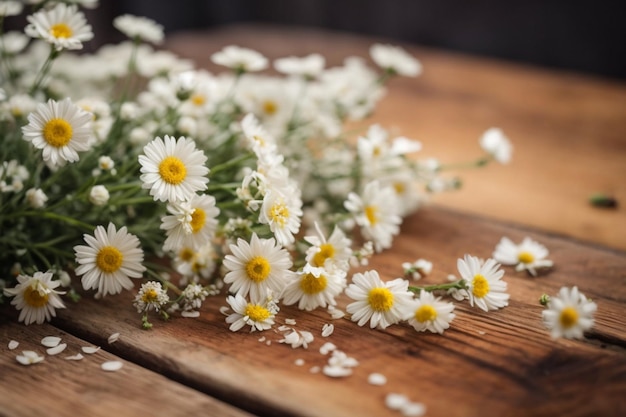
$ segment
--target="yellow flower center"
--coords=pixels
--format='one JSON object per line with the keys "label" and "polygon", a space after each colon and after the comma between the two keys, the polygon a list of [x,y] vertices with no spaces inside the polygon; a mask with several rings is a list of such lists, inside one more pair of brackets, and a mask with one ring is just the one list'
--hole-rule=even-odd
{"label": "yellow flower center", "polygon": [[271,314],[269,310],[259,305],[253,304],[247,304],[244,315],[249,317],[252,320],[256,322],[261,322],[269,318]]}
{"label": "yellow flower center", "polygon": [[394,301],[394,297],[390,290],[386,288],[374,288],[369,291],[368,298],[368,302],[374,311],[382,312],[389,311],[393,305]]}
{"label": "yellow flower center", "polygon": [[365,213],[366,217],[371,225],[375,225],[378,221],[377,214],[378,209],[374,206],[369,206],[365,207]]}
{"label": "yellow flower center", "polygon": [[323,291],[327,286],[327,279],[323,274],[316,278],[314,275],[309,273],[309,274],[304,275],[300,282],[300,287],[302,291],[306,294],[311,295],[319,293]]}
{"label": "yellow flower center", "polygon": [[267,279],[271,271],[271,267],[269,263],[266,258],[259,256],[255,256],[246,263],[245,270],[248,278],[256,283],[262,282]]}
{"label": "yellow flower center", "polygon": [[561,326],[566,329],[571,327],[575,325],[578,321],[579,316],[577,310],[572,307],[565,307],[561,312],[559,319]]}
{"label": "yellow flower center", "polygon": [[263,104],[263,112],[269,115],[271,115],[275,114],[278,109],[278,105],[274,101],[270,100],[266,100]]}
{"label": "yellow flower center", "polygon": [[142,301],[145,303],[153,303],[157,301],[158,299],[158,293],[154,288],[150,288],[144,292],[142,296]]}
{"label": "yellow flower center", "polygon": [[190,248],[184,247],[186,248],[181,249],[179,253],[179,256],[182,261],[186,262],[190,262],[195,256],[195,252]]}
{"label": "yellow flower center", "polygon": [[269,216],[270,220],[276,223],[281,227],[284,227],[289,216],[289,210],[286,205],[282,202],[274,204],[269,211]]}
{"label": "yellow flower center", "polygon": [[482,275],[478,274],[474,278],[472,282],[472,292],[475,297],[480,298],[485,297],[488,293],[490,288],[489,283]]}
{"label": "yellow flower center", "polygon": [[159,165],[159,173],[162,179],[166,182],[173,185],[177,185],[184,181],[185,177],[186,179],[187,172],[186,168],[184,164],[179,158],[172,156],[168,156],[162,160],[162,161]]}
{"label": "yellow flower center", "polygon": [[372,153],[374,157],[379,157],[382,153],[382,151],[380,147],[378,146],[374,146]]}
{"label": "yellow flower center", "polygon": [[47,305],[49,296],[48,297],[47,287],[39,281],[37,281],[25,289],[23,293],[23,298],[26,304],[32,307],[39,308],[43,307]]}
{"label": "yellow flower center", "polygon": [[264,146],[266,145],[266,141],[262,137],[258,135],[254,135],[253,138],[260,146]]}
{"label": "yellow flower center", "polygon": [[117,271],[121,267],[123,260],[123,255],[116,247],[110,246],[106,246],[100,249],[96,257],[96,264],[98,268],[102,271],[107,273],[111,273]]}
{"label": "yellow flower center", "polygon": [[406,189],[406,187],[404,183],[400,182],[397,182],[393,184],[394,189],[396,193],[396,194],[401,195],[405,193]]}
{"label": "yellow flower center", "polygon": [[435,320],[437,316],[436,310],[430,305],[421,305],[415,313],[415,319],[421,323]]}
{"label": "yellow flower center", "polygon": [[534,261],[534,257],[531,253],[527,252],[522,252],[518,254],[518,261],[525,264],[529,264],[533,262]]}
{"label": "yellow flower center", "polygon": [[196,106],[201,106],[205,104],[206,103],[206,99],[203,95],[199,94],[194,94],[190,99],[193,105],[194,104]]}
{"label": "yellow flower center", "polygon": [[62,147],[68,144],[72,138],[73,132],[72,126],[65,119],[55,118],[48,121],[43,128],[43,137],[49,145],[56,147]]}
{"label": "yellow flower center", "polygon": [[320,250],[314,256],[312,260],[313,266],[318,267],[323,267],[326,260],[334,257],[335,253],[335,249],[333,245],[329,243],[325,243],[320,246]]}
{"label": "yellow flower center", "polygon": [[199,208],[195,208],[194,212],[191,214],[192,219],[190,223],[192,230],[193,233],[197,233],[199,231],[204,227],[206,219],[206,213],[203,209]]}
{"label": "yellow flower center", "polygon": [[67,24],[63,23],[57,23],[50,28],[50,34],[55,38],[69,38],[73,35],[73,31],[72,30]]}

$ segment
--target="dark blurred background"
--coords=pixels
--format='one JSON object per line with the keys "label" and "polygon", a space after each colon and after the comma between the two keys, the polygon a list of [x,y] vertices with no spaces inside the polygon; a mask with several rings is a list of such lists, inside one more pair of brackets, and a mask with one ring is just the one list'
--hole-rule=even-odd
{"label": "dark blurred background", "polygon": [[111,30],[110,37],[117,36],[109,23],[113,17],[125,13],[147,16],[164,25],[166,33],[197,28],[212,28],[223,25],[246,22],[317,27],[383,37],[390,42],[394,40],[528,63],[546,67],[564,69],[622,79],[626,79],[626,0],[599,0],[593,1],[561,0],[330,0],[102,0],[96,15],[100,21],[94,25],[99,37],[102,31]]}

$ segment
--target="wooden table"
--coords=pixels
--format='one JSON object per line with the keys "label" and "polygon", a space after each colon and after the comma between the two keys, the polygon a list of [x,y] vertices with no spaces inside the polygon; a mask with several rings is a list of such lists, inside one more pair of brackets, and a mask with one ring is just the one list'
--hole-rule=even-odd
{"label": "wooden table", "polygon": [[[517,241],[528,235],[549,247],[555,268],[535,279],[506,267],[511,302],[505,310],[483,313],[459,302],[453,326],[443,336],[416,332],[405,326],[393,326],[384,331],[365,330],[346,320],[332,320],[324,310],[307,313],[283,306],[281,316],[296,319],[298,329],[311,331],[316,338],[306,350],[277,343],[281,335],[273,331],[262,333],[230,332],[219,310],[225,303],[223,294],[207,302],[199,319],[176,318],[149,331],[140,331],[130,292],[99,302],[86,298],[49,324],[29,327],[17,324],[14,310],[0,309],[0,416],[73,416],[189,415],[242,416],[252,414],[284,416],[393,416],[401,413],[387,409],[383,401],[389,392],[401,393],[426,405],[428,416],[550,415],[626,415],[626,332],[624,324],[626,293],[626,217],[622,206],[615,210],[592,208],[586,200],[592,192],[606,192],[626,202],[626,84],[414,47],[407,48],[422,60],[426,72],[420,78],[395,80],[373,120],[424,143],[424,153],[451,162],[479,155],[478,138],[487,127],[501,126],[515,144],[514,163],[461,173],[466,183],[460,192],[436,197],[434,204],[406,220],[393,248],[375,257],[371,264],[385,280],[401,275],[401,262],[424,257],[436,266],[425,283],[444,282],[448,273],[456,273],[456,259],[467,253],[488,258],[502,235]],[[308,30],[240,26],[203,33],[181,34],[170,38],[168,47],[210,69],[209,54],[232,42],[259,50],[270,57],[321,52],[335,65],[347,54],[366,56],[372,39]],[[538,298],[542,293],[555,294],[561,286],[574,285],[597,303],[596,325],[583,341],[552,340],[542,324]],[[102,350],[80,362],[65,361],[62,357],[47,357],[43,363],[24,368],[6,346],[10,339],[21,341],[19,349],[43,350],[38,340],[47,335],[62,336],[72,354],[84,345],[102,345]],[[324,365],[328,359],[318,349],[328,340],[360,362],[351,377],[334,379],[309,370]],[[119,372],[105,373],[98,366],[113,357],[126,364]],[[389,382],[383,386],[368,385],[367,376],[374,372],[385,374]],[[333,321],[336,332],[326,340],[320,334],[323,324]],[[122,335],[115,344],[107,344],[107,337],[116,331]],[[342,295],[338,305],[343,309],[349,300]]]}

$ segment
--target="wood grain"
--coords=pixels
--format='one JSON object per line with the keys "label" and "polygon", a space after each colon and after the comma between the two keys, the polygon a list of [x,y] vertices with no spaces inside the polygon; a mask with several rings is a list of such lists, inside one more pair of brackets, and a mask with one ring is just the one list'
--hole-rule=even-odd
{"label": "wood grain", "polygon": [[[82,346],[92,346],[92,343],[77,338],[48,324],[25,326],[17,323],[11,315],[0,315],[0,413],[2,417],[25,416],[39,417],[44,416],[129,416],[150,415],[175,416],[210,415],[229,417],[245,417],[249,414],[214,399],[118,357],[108,352],[107,335],[99,344],[103,348],[93,355],[83,354],[84,358],[79,361],[68,361],[63,358],[79,353]],[[44,336],[59,336],[67,346],[65,351],[55,356],[48,356],[40,341]],[[45,361],[27,367],[18,363],[14,358],[24,350],[32,350],[45,357]],[[104,361],[119,360],[123,362],[122,370],[114,372],[105,372],[99,367]],[[20,343],[17,349],[12,351],[6,346],[11,339]]]}
{"label": "wood grain", "polygon": [[[497,126],[503,129],[513,142],[515,149],[513,161],[509,166],[492,166],[487,169],[459,172],[464,182],[463,190],[435,197],[438,204],[468,212],[528,225],[583,240],[626,250],[626,181],[626,84],[571,73],[551,71],[409,45],[403,45],[423,62],[424,74],[414,79],[400,78],[389,83],[388,93],[369,120],[360,124],[364,127],[373,122],[380,123],[394,132],[423,141],[423,157],[438,157],[444,164],[472,160],[481,155],[477,140],[488,127]],[[210,31],[173,34],[169,38],[167,48],[214,71],[224,71],[210,62],[210,55],[230,43],[256,49],[271,58],[319,52],[326,56],[328,66],[339,65],[346,56],[355,55],[367,58],[370,44],[384,40],[304,28],[240,25]],[[588,196],[600,192],[610,194],[623,204],[616,210],[597,209],[588,204]]]}
{"label": "wood grain", "polygon": [[[176,318],[166,323],[156,323],[153,331],[138,332],[139,318],[130,306],[131,294],[127,293],[106,303],[86,300],[60,316],[56,326],[99,344],[109,333],[119,330],[125,338],[111,347],[113,353],[256,414],[295,416],[371,416],[390,415],[383,402],[387,393],[399,392],[427,405],[429,416],[534,415],[619,415],[626,411],[626,401],[620,394],[626,390],[626,339],[622,320],[626,298],[626,259],[620,254],[476,217],[442,209],[427,209],[408,220],[393,249],[375,258],[371,265],[387,280],[401,274],[400,262],[425,257],[435,262],[435,270],[427,282],[440,282],[455,271],[456,259],[468,251],[477,256],[488,257],[503,234],[517,241],[528,235],[545,243],[551,250],[556,269],[535,279],[508,268],[506,277],[512,298],[509,308],[485,314],[464,304],[457,304],[457,315],[452,328],[442,336],[418,333],[406,326],[395,326],[383,331],[363,329],[345,319],[334,322],[337,330],[329,339],[320,337],[322,325],[331,320],[325,311],[306,313],[285,306],[281,312],[282,320],[295,317],[298,329],[313,332],[316,338],[308,350],[296,349],[277,343],[281,336],[275,332],[252,333],[229,331],[218,308],[226,304],[223,295],[209,300],[199,319]],[[562,285],[576,285],[598,303],[597,325],[585,341],[552,340],[540,321],[542,307],[536,302],[542,293],[555,294]],[[328,339],[360,362],[353,375],[342,380],[308,372],[311,366],[323,366],[327,359],[318,352],[319,347]],[[366,377],[373,372],[385,373],[389,381],[385,387],[370,386]],[[258,340],[262,335],[273,342],[270,347]],[[305,359],[305,366],[299,367],[294,364],[295,359]],[[349,301],[344,295],[339,302],[342,307]]]}

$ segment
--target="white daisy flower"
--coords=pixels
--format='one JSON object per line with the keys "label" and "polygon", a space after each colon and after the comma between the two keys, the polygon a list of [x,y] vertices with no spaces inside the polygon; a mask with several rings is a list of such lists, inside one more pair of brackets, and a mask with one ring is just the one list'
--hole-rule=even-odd
{"label": "white daisy flower", "polygon": [[146,269],[142,264],[144,257],[144,253],[140,246],[140,241],[135,235],[128,233],[125,226],[117,230],[113,223],[109,223],[107,229],[102,226],[97,226],[93,236],[85,234],[84,239],[88,246],[80,245],[74,247],[76,261],[79,265],[75,271],[77,276],[82,276],[82,285],[85,290],[97,289],[97,296],[103,296],[120,293],[124,289],[130,290],[134,285],[130,278],[141,278],[143,273]]}
{"label": "white daisy flower", "polygon": [[314,53],[303,57],[298,57],[292,56],[278,59],[274,61],[274,67],[279,72],[288,75],[300,76],[311,79],[315,78],[323,71],[325,64],[325,59],[322,55]]}
{"label": "white daisy flower", "polygon": [[362,196],[352,193],[348,194],[348,198],[344,203],[344,207],[355,215],[356,222],[361,228],[362,233],[365,239],[373,242],[377,252],[390,247],[392,243],[393,236],[399,233],[399,226],[403,219],[398,215],[399,205],[397,204],[395,191],[390,187],[381,187],[378,181],[371,181],[365,187]]}
{"label": "white daisy flower", "polygon": [[409,54],[402,48],[397,46],[381,44],[373,44],[370,49],[370,54],[375,63],[380,67],[386,71],[404,76],[414,77],[418,75],[422,72],[422,66],[420,62]]}
{"label": "white daisy flower", "polygon": [[34,38],[39,38],[53,45],[57,50],[68,49],[82,49],[82,43],[91,40],[93,36],[92,28],[87,22],[83,13],[79,11],[75,5],[69,6],[63,3],[59,3],[53,8],[48,10],[44,9],[37,12],[27,17],[29,24],[25,29],[26,34]]}
{"label": "white daisy flower", "polygon": [[54,290],[62,283],[58,280],[53,280],[53,272],[49,271],[47,272],[36,272],[31,276],[18,274],[17,278],[18,284],[13,288],[4,288],[4,295],[16,297],[11,302],[20,312],[18,320],[27,325],[34,323],[41,324],[45,321],[50,321],[52,317],[56,317],[56,308],[66,308],[60,297],[64,292]]}
{"label": "white daisy flower", "polygon": [[243,48],[235,45],[231,45],[223,48],[222,50],[211,55],[211,59],[213,63],[231,68],[237,72],[251,72],[260,71],[266,69],[268,65],[268,59],[258,52],[247,48]]}
{"label": "white daisy flower", "polygon": [[570,339],[579,339],[583,338],[583,332],[592,328],[594,324],[593,316],[598,306],[579,292],[575,285],[573,288],[562,287],[557,296],[550,298],[547,305],[547,309],[542,312],[542,316],[544,324],[551,332],[552,338],[564,337]]}
{"label": "white daisy flower", "polygon": [[[302,202],[296,192],[291,192],[290,195],[285,195],[274,190],[270,190],[264,197],[259,216],[259,222],[262,224],[268,224],[278,243],[283,246],[287,246],[291,244],[295,241],[294,234],[299,232],[302,213]],[[281,191],[288,191],[284,189]]]}
{"label": "white daisy flower", "polygon": [[224,278],[224,283],[231,284],[230,291],[246,297],[249,293],[253,300],[262,299],[269,289],[275,294],[281,294],[293,272],[288,269],[293,265],[289,255],[286,250],[277,245],[275,239],[260,239],[255,232],[252,236],[250,243],[240,238],[236,245],[230,245],[231,255],[226,255],[223,262],[224,267],[229,271]]}
{"label": "white daisy flower", "polygon": [[162,286],[160,282],[150,281],[149,282],[143,283],[138,293],[135,297],[133,304],[137,310],[138,313],[146,312],[151,310],[160,311],[165,304],[169,302],[169,297],[166,291]]}
{"label": "white daisy flower", "polygon": [[342,293],[346,285],[346,274],[343,270],[337,269],[333,269],[327,270],[323,268],[317,268],[307,264],[301,271],[294,275],[292,275],[281,296],[283,304],[290,305],[297,303],[300,310],[312,311],[318,307],[324,307],[336,305],[335,297]]}
{"label": "white daisy flower", "polygon": [[490,128],[480,137],[480,144],[481,148],[488,153],[498,162],[502,164],[507,164],[510,162],[513,150],[510,140],[505,136],[501,129],[497,128]]}
{"label": "white daisy flower", "polygon": [[176,139],[167,135],[162,139],[158,137],[144,147],[144,155],[139,155],[139,161],[141,165],[141,174],[142,188],[148,189],[155,200],[173,202],[189,200],[196,192],[205,190],[209,181],[207,176],[209,169],[204,165],[207,158],[201,150],[197,150],[194,140],[183,137]]}
{"label": "white daisy flower", "polygon": [[270,293],[261,301],[255,301],[254,296],[249,303],[245,297],[238,293],[233,296],[229,296],[226,300],[234,312],[226,317],[226,322],[230,324],[229,329],[234,332],[239,330],[246,325],[251,326],[251,332],[256,330],[261,331],[270,329],[275,324],[274,320],[276,313],[280,310]]}
{"label": "white daisy flower", "polygon": [[537,275],[537,269],[553,267],[553,261],[546,259],[549,253],[548,249],[543,245],[527,237],[523,240],[521,244],[517,245],[508,238],[503,237],[496,247],[492,256],[497,261],[504,265],[516,265],[516,271],[526,270],[533,276]]}
{"label": "white daisy flower", "polygon": [[408,262],[402,263],[403,270],[405,275],[410,275],[414,280],[418,280],[427,275],[432,271],[433,263],[424,259],[419,259],[412,263]]}
{"label": "white daisy flower", "polygon": [[323,267],[326,269],[331,269],[335,268],[347,272],[349,269],[349,261],[352,254],[351,246],[352,242],[339,227],[335,227],[327,240],[317,223],[315,224],[317,235],[304,236],[304,240],[312,245],[307,251],[306,261],[314,267]]}
{"label": "white daisy flower", "polygon": [[352,316],[352,321],[358,322],[358,326],[362,326],[369,321],[371,328],[383,329],[402,320],[406,320],[412,313],[413,294],[408,291],[408,281],[398,278],[384,283],[380,278],[377,271],[371,270],[364,273],[355,273],[352,279],[353,283],[349,285],[345,292],[354,302],[348,305],[346,309]]}
{"label": "white daisy flower", "polygon": [[461,277],[465,280],[467,287],[467,292],[471,306],[475,304],[484,311],[495,310],[507,306],[510,295],[506,293],[507,283],[501,280],[505,272],[500,269],[500,265],[493,259],[489,259],[483,262],[478,258],[470,255],[465,255],[464,259],[458,259],[457,263],[457,267]]}
{"label": "white daisy flower", "polygon": [[78,152],[88,151],[93,140],[91,125],[92,115],[73,104],[69,97],[59,103],[53,100],[38,105],[35,111],[28,116],[29,123],[22,128],[23,139],[31,143],[36,149],[42,149],[43,159],[53,167],[64,165],[66,161],[75,162],[79,160]]}
{"label": "white daisy flower", "polygon": [[23,4],[18,1],[6,0],[0,2],[0,17],[15,16],[21,14],[23,9]]}
{"label": "white daisy flower", "polygon": [[453,303],[441,301],[441,297],[436,297],[431,293],[427,291],[421,291],[418,298],[415,300],[413,317],[410,318],[408,322],[417,331],[428,331],[441,334],[450,327],[450,323],[456,315],[453,313],[454,307]]}
{"label": "white daisy flower", "polygon": [[45,194],[43,190],[39,188],[35,189],[36,188],[32,188],[27,190],[25,194],[26,200],[29,206],[36,209],[44,207],[48,199],[47,195]]}
{"label": "white daisy flower", "polygon": [[216,202],[214,197],[209,195],[194,195],[189,201],[178,203],[171,203],[167,205],[168,212],[172,214],[162,218],[161,230],[166,230],[167,237],[163,249],[166,251],[177,251],[183,247],[187,247],[197,250],[208,243],[214,236],[217,225],[217,217],[220,211],[216,206]]}
{"label": "white daisy flower", "polygon": [[160,44],[163,40],[164,36],[163,26],[148,18],[127,14],[116,17],[113,21],[114,27],[127,36],[132,39],[139,39],[156,44]]}

